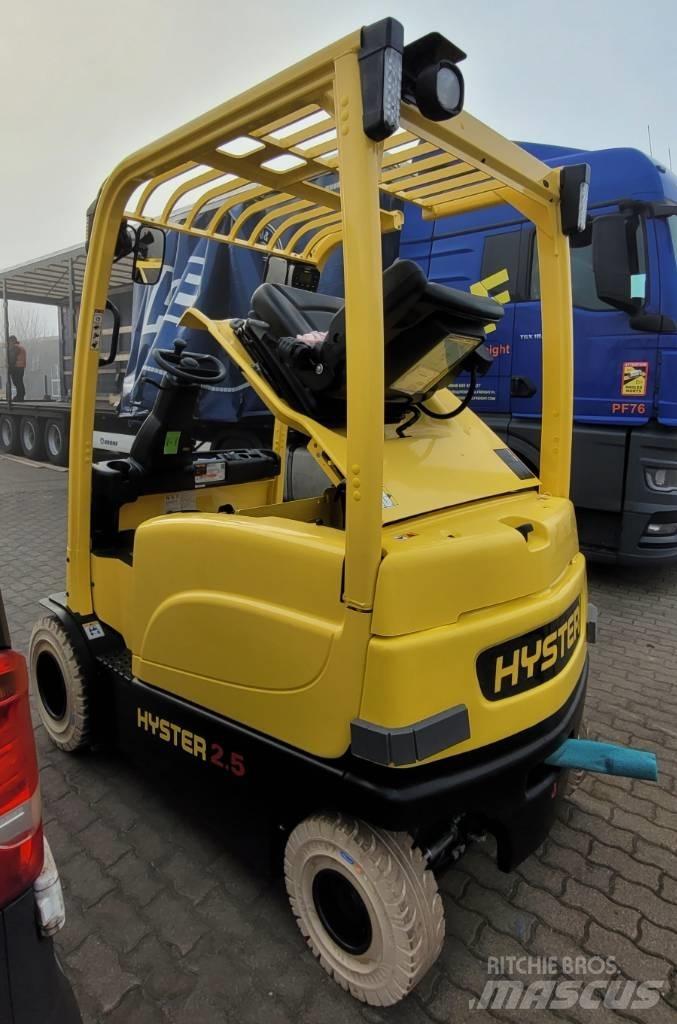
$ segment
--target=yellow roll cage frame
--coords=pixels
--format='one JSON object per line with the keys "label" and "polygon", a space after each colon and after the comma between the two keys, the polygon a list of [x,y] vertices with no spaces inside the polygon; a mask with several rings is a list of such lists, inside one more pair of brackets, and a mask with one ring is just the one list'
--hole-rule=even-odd
{"label": "yellow roll cage frame", "polygon": [[[573,356],[569,245],[560,223],[560,174],[467,113],[444,122],[429,122],[415,107],[401,103],[400,131],[383,142],[372,141],[364,132],[359,63],[361,32],[357,31],[134,153],[117,166],[100,190],[90,236],[75,355],[70,451],[67,586],[69,608],[82,615],[91,614],[90,531],[92,452],[100,325],[118,233],[124,219],[323,266],[333,248],[343,243],[347,333],[348,418],[345,465],[347,481],[345,602],[354,609],[371,610],[381,550],[384,435],[383,402],[373,400],[384,388],[381,233],[401,227],[402,213],[381,208],[379,191],[419,205],[426,220],[508,202],[536,226],[541,288],[543,355],[540,492],[568,498],[571,456]],[[276,444],[283,447],[287,424],[299,420],[280,402],[270,405],[276,417]],[[160,188],[171,193],[158,213],[148,212]],[[340,192],[318,183],[318,177],[337,174]],[[201,315],[192,310],[192,322],[197,326]],[[233,347],[217,337],[232,356]],[[189,204],[191,191],[201,193]],[[228,213],[230,227],[221,227]]]}

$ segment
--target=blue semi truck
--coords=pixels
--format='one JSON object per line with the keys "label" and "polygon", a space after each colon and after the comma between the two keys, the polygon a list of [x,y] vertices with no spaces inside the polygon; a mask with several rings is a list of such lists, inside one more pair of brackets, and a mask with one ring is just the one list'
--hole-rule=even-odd
{"label": "blue semi truck", "polygon": [[[677,177],[648,157],[633,148],[585,151],[524,143],[524,147],[552,166],[590,164],[590,225],[571,251],[575,338],[574,448],[572,494],[577,509],[582,547],[595,559],[636,565],[677,561]],[[423,221],[418,210],[404,203],[405,221],[401,235],[385,236],[384,264],[399,256],[418,261],[430,279],[464,290],[481,287],[508,303],[500,327],[486,339],[494,363],[477,386],[473,406],[535,471],[539,462],[541,349],[538,263],[533,228],[510,206],[495,206],[459,217],[432,222]],[[261,255],[175,235],[168,237],[162,278],[153,289],[135,285],[134,319],[131,353],[123,390],[122,411],[133,418],[153,402],[149,378],[160,374],[149,357],[152,348],[172,343],[182,311],[193,303],[213,316],[246,316],[250,295],[266,271]],[[257,443],[270,429],[263,407],[234,367],[228,381],[204,396],[199,416],[220,445]],[[340,295],[342,287],[341,259],[333,259],[322,275],[318,290]],[[181,331],[193,348],[212,344],[203,333]],[[462,393],[468,384],[460,378],[456,386]]]}
{"label": "blue semi truck", "polygon": [[[677,176],[634,148],[591,151],[524,143],[524,147],[549,165],[590,164],[589,228],[571,250],[575,348],[573,499],[577,509],[582,546],[596,558],[630,565],[677,559]],[[510,293],[505,315],[498,329],[486,339],[494,362],[477,389],[473,406],[526,462],[536,469],[539,461],[541,347],[538,263],[533,228],[510,206],[493,207],[460,217],[425,223],[416,211],[407,209],[399,256],[417,260],[432,280],[464,290],[483,281],[491,294]],[[461,378],[456,386],[461,392],[466,386]]]}

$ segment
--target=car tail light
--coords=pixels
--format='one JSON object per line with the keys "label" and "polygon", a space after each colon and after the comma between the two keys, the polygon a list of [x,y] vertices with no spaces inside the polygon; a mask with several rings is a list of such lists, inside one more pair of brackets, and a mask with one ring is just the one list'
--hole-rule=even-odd
{"label": "car tail light", "polygon": [[38,769],[29,702],[27,672],[24,658],[12,650],[0,650],[0,907],[4,906],[25,891],[36,879],[42,868],[44,856]]}

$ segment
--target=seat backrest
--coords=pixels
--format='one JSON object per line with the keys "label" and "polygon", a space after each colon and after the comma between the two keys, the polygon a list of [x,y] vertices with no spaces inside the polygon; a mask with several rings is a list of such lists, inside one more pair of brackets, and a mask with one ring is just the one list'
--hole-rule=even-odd
{"label": "seat backrest", "polygon": [[[397,260],[383,274],[384,341],[385,347],[385,385],[387,391],[444,339],[456,334],[469,339],[466,354],[470,353],[474,340],[478,346],[484,338],[484,326],[500,321],[504,310],[494,299],[477,296],[428,281],[419,265],[409,260]],[[345,366],[346,348],[345,310],[342,305],[332,320],[326,340],[317,355],[330,369],[334,381],[341,379],[341,368]]]}
{"label": "seat backrest", "polygon": [[[388,362],[389,345],[403,325],[410,324],[417,321],[413,315],[425,292],[428,280],[419,265],[409,260],[396,260],[383,274],[384,343],[386,348],[386,367]],[[327,338],[322,347],[321,357],[336,375],[340,367],[345,363],[346,333],[345,306],[342,304],[329,325]]]}

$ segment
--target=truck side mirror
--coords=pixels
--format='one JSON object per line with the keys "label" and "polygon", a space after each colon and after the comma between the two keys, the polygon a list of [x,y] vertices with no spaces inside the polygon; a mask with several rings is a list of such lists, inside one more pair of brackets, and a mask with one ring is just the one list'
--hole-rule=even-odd
{"label": "truck side mirror", "polygon": [[154,285],[160,278],[163,266],[165,246],[165,233],[160,229],[140,224],[136,230],[132,276],[134,283],[146,285]]}
{"label": "truck side mirror", "polygon": [[634,226],[632,220],[621,214],[612,214],[595,217],[592,227],[592,262],[597,293],[601,300],[618,309],[634,313],[643,305],[643,298],[633,295],[633,278],[636,260]]}

